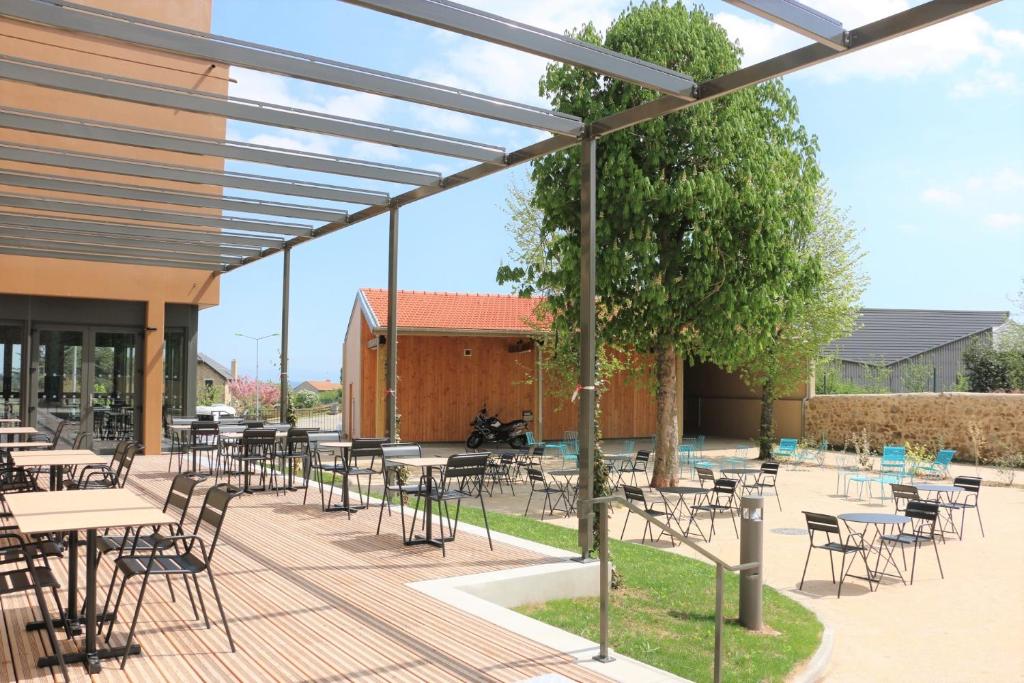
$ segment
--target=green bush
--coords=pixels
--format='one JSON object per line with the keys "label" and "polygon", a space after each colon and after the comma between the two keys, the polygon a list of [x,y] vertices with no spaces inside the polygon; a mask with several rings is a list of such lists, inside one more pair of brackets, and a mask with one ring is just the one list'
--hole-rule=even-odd
{"label": "green bush", "polygon": [[1024,391],[1024,348],[1018,345],[1008,345],[1002,348],[996,348],[986,340],[978,340],[970,345],[963,355],[966,380],[972,392]]}
{"label": "green bush", "polygon": [[303,409],[315,407],[319,404],[319,397],[315,392],[307,390],[302,390],[293,394],[291,405],[297,409]]}

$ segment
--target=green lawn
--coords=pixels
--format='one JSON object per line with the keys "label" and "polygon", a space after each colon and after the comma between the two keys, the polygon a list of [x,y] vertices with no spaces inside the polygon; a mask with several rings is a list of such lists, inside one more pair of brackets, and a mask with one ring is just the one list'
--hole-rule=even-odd
{"label": "green lawn", "polygon": [[[610,617],[610,645],[617,652],[698,682],[712,680],[714,635],[714,567],[646,546],[612,540],[611,553],[624,585],[612,593]],[[723,635],[723,680],[731,682],[782,681],[797,663],[811,656],[819,644],[823,627],[812,612],[772,589],[765,588],[764,621],[771,633],[751,633],[738,624],[738,576],[727,572],[725,579],[725,625]],[[519,612],[594,641],[598,641],[598,598],[557,600],[542,604],[522,606]],[[491,529],[567,550],[578,550],[575,531],[517,516],[488,513]],[[463,507],[461,520],[482,525],[482,516],[477,508]]]}

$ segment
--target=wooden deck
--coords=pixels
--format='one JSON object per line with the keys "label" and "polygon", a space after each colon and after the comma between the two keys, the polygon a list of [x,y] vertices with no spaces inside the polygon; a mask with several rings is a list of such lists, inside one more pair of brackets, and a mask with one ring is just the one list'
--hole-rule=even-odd
{"label": "wooden deck", "polygon": [[[438,548],[401,545],[398,517],[386,518],[380,537],[374,534],[378,510],[361,511],[348,520],[344,513],[322,513],[311,490],[309,506],[301,506],[301,492],[281,496],[265,493],[240,497],[232,503],[213,564],[238,650],[231,654],[222,627],[214,621],[210,631],[194,619],[184,590],[176,590],[178,601],[172,604],[165,582],[151,584],[136,634],[144,654],[131,658],[123,672],[111,661],[92,681],[172,682],[193,681],[244,682],[269,681],[515,681],[556,674],[572,680],[601,680],[565,655],[427,597],[407,586],[409,582],[525,566],[545,559],[529,551],[498,543],[491,553],[484,538],[462,533],[444,560]],[[27,595],[2,599],[0,681],[60,681],[59,673],[36,667],[36,659],[49,650],[44,633],[24,631],[24,623],[38,616]],[[165,456],[138,458],[129,485],[156,505],[161,505],[170,483]],[[100,608],[112,567],[106,559],[100,569]],[[130,617],[137,593],[129,589],[120,618]],[[69,667],[75,681],[91,680],[79,664]],[[216,610],[206,580],[202,579],[212,620]],[[127,625],[117,624],[114,639],[124,635]],[[204,485],[193,500],[193,510],[198,509]],[[77,646],[71,641],[62,641],[67,652]]]}

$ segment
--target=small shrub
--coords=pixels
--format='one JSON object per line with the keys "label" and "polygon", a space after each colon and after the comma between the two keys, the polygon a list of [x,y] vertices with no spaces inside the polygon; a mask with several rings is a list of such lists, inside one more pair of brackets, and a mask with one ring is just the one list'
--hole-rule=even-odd
{"label": "small shrub", "polygon": [[299,409],[305,409],[314,407],[319,404],[319,398],[316,393],[308,390],[302,390],[292,394],[292,399],[291,403],[294,408]]}
{"label": "small shrub", "polygon": [[1024,453],[1018,453],[1014,454],[1004,454],[994,459],[994,464],[996,468],[996,472],[1000,479],[1008,486],[1013,486],[1019,468],[1024,468]]}

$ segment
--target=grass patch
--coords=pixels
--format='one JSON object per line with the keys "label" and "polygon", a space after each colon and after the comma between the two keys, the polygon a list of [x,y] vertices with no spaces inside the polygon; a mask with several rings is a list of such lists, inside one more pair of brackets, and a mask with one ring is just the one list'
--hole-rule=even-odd
{"label": "grass patch", "polygon": [[[616,652],[695,681],[711,681],[713,668],[715,598],[714,566],[638,544],[611,540],[610,552],[623,581],[623,588],[612,591],[610,614],[610,645]],[[722,680],[733,682],[783,681],[795,665],[811,656],[819,645],[823,627],[812,612],[771,588],[765,587],[764,618],[767,633],[752,633],[738,624],[738,575],[726,573],[725,582]],[[557,600],[518,608],[519,612],[588,639],[599,640],[599,606],[597,598]],[[578,550],[575,531],[526,518],[488,512],[491,529],[571,551]],[[462,521],[482,525],[482,516],[476,507],[463,507]]]}

